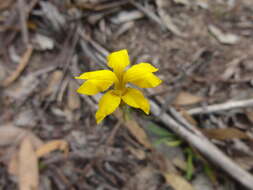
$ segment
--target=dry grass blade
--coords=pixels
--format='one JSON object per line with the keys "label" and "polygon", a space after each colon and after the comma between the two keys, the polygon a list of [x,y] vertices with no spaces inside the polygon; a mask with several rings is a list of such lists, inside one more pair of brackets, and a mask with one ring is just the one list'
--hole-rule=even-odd
{"label": "dry grass blade", "polygon": [[8,78],[3,81],[3,86],[6,87],[8,86],[16,80],[20,75],[24,69],[25,69],[29,62],[29,60],[31,56],[33,51],[33,47],[32,46],[28,46],[27,50],[26,51],[20,60],[20,62],[18,66],[14,72],[14,73],[11,74]]}
{"label": "dry grass blade", "polygon": [[38,189],[39,181],[38,160],[31,142],[29,138],[25,138],[22,142],[20,148],[18,158],[18,169],[19,189],[22,190],[36,190]]}

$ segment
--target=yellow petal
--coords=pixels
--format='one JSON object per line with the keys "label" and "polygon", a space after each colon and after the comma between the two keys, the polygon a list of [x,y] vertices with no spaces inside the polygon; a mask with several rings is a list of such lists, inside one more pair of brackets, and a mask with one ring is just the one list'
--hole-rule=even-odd
{"label": "yellow petal", "polygon": [[123,101],[130,106],[134,107],[135,108],[139,108],[143,110],[146,114],[149,114],[150,108],[149,102],[148,101],[144,96],[141,91],[138,90],[133,88],[127,88],[127,89],[123,96],[122,97]]}
{"label": "yellow petal", "polygon": [[120,76],[124,71],[126,67],[130,64],[130,62],[127,50],[125,49],[111,53],[108,57],[108,66],[112,68],[118,77],[120,77]]}
{"label": "yellow petal", "polygon": [[158,69],[154,67],[150,64],[146,63],[141,63],[133,66],[127,70],[124,76],[124,81],[125,83],[130,82],[139,87],[144,88],[150,88],[158,86],[162,81],[152,73],[158,71]]}
{"label": "yellow petal", "polygon": [[99,107],[96,113],[96,119],[97,123],[99,123],[108,115],[114,112],[119,105],[121,101],[121,100],[120,96],[119,96],[114,93],[114,90],[111,90],[109,91],[103,95],[99,102]]}
{"label": "yellow petal", "polygon": [[74,77],[77,79],[82,79],[87,80],[87,81],[83,83],[79,89],[77,91],[78,93],[83,94],[90,95],[94,95],[100,92],[102,92],[106,90],[114,83],[118,83],[118,80],[116,76],[112,71],[108,70],[98,70],[100,71],[96,71],[88,72],[84,73],[78,77]]}
{"label": "yellow petal", "polygon": [[83,83],[77,90],[78,93],[83,94],[90,95],[94,95],[100,92],[102,92],[108,89],[113,83],[114,82],[106,80],[102,80],[90,79],[92,80],[88,80]]}
{"label": "yellow petal", "polygon": [[78,77],[74,77],[77,79],[84,79],[86,80],[90,79],[105,80],[109,80],[115,82],[116,79],[117,81],[117,78],[113,72],[109,70],[98,70],[100,71],[96,71],[86,72],[82,74]]}

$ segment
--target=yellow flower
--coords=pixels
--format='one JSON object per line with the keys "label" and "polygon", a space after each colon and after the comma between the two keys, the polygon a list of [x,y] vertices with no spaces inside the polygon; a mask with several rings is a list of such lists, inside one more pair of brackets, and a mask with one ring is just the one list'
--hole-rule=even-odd
{"label": "yellow flower", "polygon": [[108,115],[114,112],[120,104],[121,100],[130,106],[141,109],[147,114],[149,114],[150,108],[149,102],[144,96],[141,91],[127,86],[128,83],[131,83],[141,88],[149,88],[158,86],[162,81],[152,73],[159,70],[148,63],[141,63],[134,65],[128,69],[125,68],[130,64],[128,53],[126,49],[123,50],[118,51],[111,53],[108,57],[108,66],[114,71],[108,70],[102,70],[83,73],[78,77],[74,77],[77,79],[82,79],[86,80],[80,87],[77,92],[81,94],[92,95],[105,91],[114,84],[114,88],[106,92],[102,97],[99,102],[99,107],[96,113],[96,120],[98,124]]}

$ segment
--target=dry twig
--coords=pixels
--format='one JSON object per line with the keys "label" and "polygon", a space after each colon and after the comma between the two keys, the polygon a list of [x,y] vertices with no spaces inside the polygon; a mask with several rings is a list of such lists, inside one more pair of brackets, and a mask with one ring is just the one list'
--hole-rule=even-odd
{"label": "dry twig", "polygon": [[241,108],[252,107],[253,105],[253,99],[247,99],[249,100],[232,101],[220,104],[216,104],[208,106],[195,108],[188,110],[187,112],[192,115],[202,114],[206,114],[216,112],[224,111],[237,108]]}
{"label": "dry twig", "polygon": [[22,33],[23,43],[27,46],[29,42],[28,30],[26,22],[27,17],[26,16],[26,8],[24,2],[24,0],[18,0],[18,4],[20,17],[21,33]]}

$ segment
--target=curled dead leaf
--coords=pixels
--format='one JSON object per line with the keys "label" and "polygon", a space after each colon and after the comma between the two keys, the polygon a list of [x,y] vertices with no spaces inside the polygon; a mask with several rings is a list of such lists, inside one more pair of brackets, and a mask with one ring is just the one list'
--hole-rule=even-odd
{"label": "curled dead leaf", "polygon": [[38,149],[36,150],[36,154],[38,158],[39,158],[48,154],[53,151],[58,150],[64,151],[65,156],[67,156],[69,150],[68,149],[68,143],[66,141],[62,140],[53,140],[51,141],[50,141],[46,143]]}

